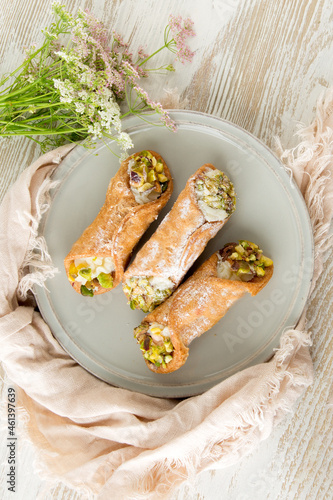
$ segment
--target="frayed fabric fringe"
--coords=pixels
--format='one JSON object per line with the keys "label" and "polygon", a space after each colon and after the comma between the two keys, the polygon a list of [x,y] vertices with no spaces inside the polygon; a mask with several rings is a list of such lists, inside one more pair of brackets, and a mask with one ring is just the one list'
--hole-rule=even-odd
{"label": "frayed fabric fringe", "polygon": [[50,194],[50,190],[56,187],[60,182],[54,181],[47,177],[42,183],[37,193],[36,200],[36,215],[32,217],[32,214],[25,212],[17,214],[22,227],[26,227],[30,226],[30,237],[27,251],[25,258],[19,271],[19,284],[17,292],[20,300],[26,300],[29,291],[32,291],[35,285],[44,286],[47,279],[54,277],[59,270],[53,266],[51,258],[48,252],[47,245],[44,237],[38,235],[38,230],[43,214],[47,212],[50,206],[51,201]]}
{"label": "frayed fabric fringe", "polygon": [[287,150],[283,150],[280,140],[276,138],[277,152],[289,173],[297,173],[296,181],[300,188],[307,206],[313,229],[315,250],[315,260],[325,252],[333,244],[333,235],[329,234],[331,226],[331,213],[325,215],[325,199],[333,200],[333,192],[326,187],[332,185],[333,125],[333,88],[320,97],[318,101],[316,118],[312,125],[300,129],[296,135],[301,138],[301,142],[294,148]]}

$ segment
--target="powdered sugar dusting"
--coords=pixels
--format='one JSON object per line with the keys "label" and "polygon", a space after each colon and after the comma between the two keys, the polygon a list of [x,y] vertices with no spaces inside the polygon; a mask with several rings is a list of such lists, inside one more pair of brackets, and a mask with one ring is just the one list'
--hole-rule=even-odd
{"label": "powdered sugar dusting", "polygon": [[101,251],[108,250],[111,252],[112,244],[112,242],[109,237],[109,232],[104,230],[103,229],[99,227],[96,233],[95,237],[99,244],[99,248]]}
{"label": "powdered sugar dusting", "polygon": [[[149,276],[154,275],[171,279],[174,283],[178,283],[195,259],[187,260],[187,256],[186,247],[192,235],[205,223],[205,219],[199,210],[193,205],[193,201],[189,198],[185,198],[181,203],[175,204],[172,210],[164,219],[154,234],[139,252],[133,264],[133,275]],[[197,250],[196,248],[195,258],[200,254],[203,249],[202,241],[196,242]],[[194,207],[194,211],[189,221],[189,213]],[[193,245],[191,249],[193,252]]]}
{"label": "powdered sugar dusting", "polygon": [[202,334],[202,332],[207,330],[210,326],[210,321],[209,319],[205,317],[201,317],[195,322],[197,323],[192,323],[190,328],[185,328],[183,332],[182,331],[182,336],[185,337],[186,335],[186,345],[188,345],[196,338]]}
{"label": "powdered sugar dusting", "polygon": [[148,277],[156,276],[170,279],[177,286],[188,270],[204,249],[209,240],[220,230],[226,221],[207,222],[198,205],[198,200],[195,190],[196,181],[204,172],[214,170],[205,166],[197,170],[189,179],[184,190],[180,194],[168,215],[164,219],[156,231],[141,249],[125,274],[126,281],[135,276]]}
{"label": "powdered sugar dusting", "polygon": [[191,201],[190,198],[186,198],[179,206],[179,216],[181,219],[185,219],[188,217],[188,213],[191,205]]}

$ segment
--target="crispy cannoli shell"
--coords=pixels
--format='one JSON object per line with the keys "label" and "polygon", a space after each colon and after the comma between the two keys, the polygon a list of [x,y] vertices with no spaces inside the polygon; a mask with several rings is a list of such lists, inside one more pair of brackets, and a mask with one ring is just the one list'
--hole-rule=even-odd
{"label": "crispy cannoli shell", "polygon": [[267,267],[264,277],[256,277],[250,282],[237,281],[218,278],[217,273],[217,267],[218,257],[216,252],[185,282],[179,287],[177,291],[162,304],[144,318],[143,323],[149,323],[156,322],[168,327],[171,341],[174,347],[173,359],[164,367],[158,367],[146,360],[147,366],[156,373],[169,373],[179,369],[185,362],[189,353],[188,345],[195,339],[214,326],[226,313],[235,302],[247,292],[254,296],[264,288],[273,275],[273,266]]}
{"label": "crispy cannoli shell", "polygon": [[[163,162],[165,174],[169,180],[166,191],[156,200],[141,205],[136,202],[129,183],[128,166],[129,161],[139,153],[134,154],[123,161],[117,173],[111,180],[107,190],[105,202],[97,216],[90,226],[85,230],[81,236],[73,245],[64,262],[67,276],[69,277],[69,268],[72,260],[96,256],[101,257],[112,257],[115,267],[113,289],[121,282],[125,268],[130,258],[133,248],[150,225],[156,218],[171,196],[173,188],[173,184],[170,172],[164,160],[157,152],[149,150],[151,154]],[[80,293],[81,284],[77,282],[71,283],[74,290]],[[98,290],[94,292],[94,296],[110,290],[99,286]]]}
{"label": "crispy cannoli shell", "polygon": [[198,176],[204,172],[206,168],[217,169],[211,164],[205,164],[196,171],[188,180],[184,189],[180,194],[169,213],[164,219],[151,237],[140,250],[124,275],[124,282],[132,277],[149,276],[168,278],[177,286],[193,263],[202,252],[211,238],[220,230],[230,217],[221,221],[207,222],[199,207],[195,190],[195,183]]}

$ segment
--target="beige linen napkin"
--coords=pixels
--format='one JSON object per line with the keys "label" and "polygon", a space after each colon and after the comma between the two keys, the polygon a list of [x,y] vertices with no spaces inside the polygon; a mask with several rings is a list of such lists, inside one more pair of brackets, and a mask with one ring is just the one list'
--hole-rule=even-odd
{"label": "beige linen napkin", "polygon": [[[259,442],[269,436],[272,429],[292,407],[296,400],[312,382],[312,364],[309,352],[310,334],[306,331],[304,313],[297,328],[283,333],[280,347],[270,361],[247,369],[227,379],[201,395],[181,401],[154,398],[110,386],[91,375],[70,358],[53,337],[48,327],[34,308],[22,299],[29,287],[29,280],[42,282],[52,271],[43,240],[39,239],[36,232],[40,215],[48,207],[47,194],[50,184],[49,175],[73,146],[68,146],[46,154],[26,170],[4,198],[0,214],[1,236],[0,257],[2,276],[0,287],[0,356],[7,375],[17,386],[21,405],[27,417],[25,429],[38,452],[37,472],[50,481],[63,481],[81,492],[99,499],[146,499],[167,498],[178,485],[205,469],[227,467],[254,449]],[[313,225],[315,242],[315,271],[313,287],[321,271],[323,253],[328,244],[327,238],[333,210],[333,91],[318,106],[316,119],[313,125],[299,133],[302,141],[298,147],[281,155],[293,175],[306,201]],[[21,271],[28,263],[34,261],[40,265],[33,277]],[[43,259],[35,259],[34,246],[40,250]]]}

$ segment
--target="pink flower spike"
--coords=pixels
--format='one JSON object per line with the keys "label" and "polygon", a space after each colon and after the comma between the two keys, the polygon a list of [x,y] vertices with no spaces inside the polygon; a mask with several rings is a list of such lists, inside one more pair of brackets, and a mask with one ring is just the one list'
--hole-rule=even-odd
{"label": "pink flower spike", "polygon": [[177,16],[170,15],[169,20],[169,24],[173,37],[176,47],[176,59],[180,60],[183,64],[187,61],[191,62],[194,55],[194,52],[191,51],[189,47],[185,42],[187,38],[191,36],[195,36],[195,32],[193,28],[193,22],[190,18],[184,19],[180,16],[176,17]]}
{"label": "pink flower spike", "polygon": [[160,114],[160,119],[165,126],[171,130],[171,131],[176,132],[176,126],[175,124],[170,117],[167,111],[163,109],[162,105],[151,100],[148,95],[147,92],[137,85],[136,84],[133,88],[144,103],[148,105],[148,106],[159,114]]}
{"label": "pink flower spike", "polygon": [[150,55],[146,53],[144,47],[141,45],[138,50],[138,56],[139,58],[144,60],[145,59]]}
{"label": "pink flower spike", "polygon": [[124,47],[125,48],[129,47],[129,44],[124,42],[124,41],[120,34],[119,34],[114,31],[113,32],[113,37],[116,42],[120,47]]}

